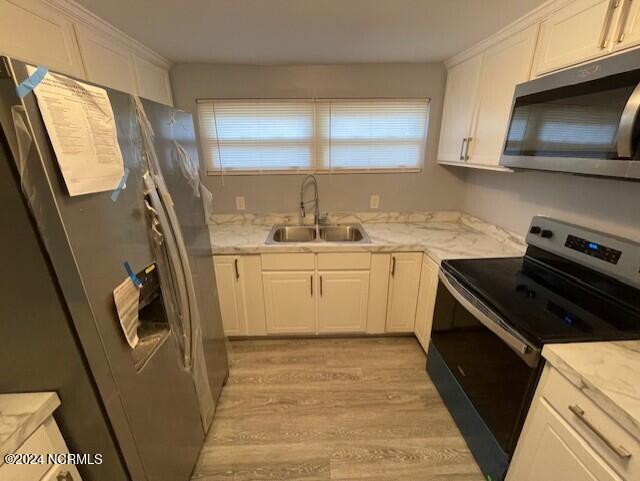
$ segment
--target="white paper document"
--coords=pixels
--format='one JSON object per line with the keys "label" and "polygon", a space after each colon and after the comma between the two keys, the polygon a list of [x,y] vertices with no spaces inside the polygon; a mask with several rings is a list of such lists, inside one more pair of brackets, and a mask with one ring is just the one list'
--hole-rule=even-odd
{"label": "white paper document", "polygon": [[[49,72],[34,89],[38,104],[68,190],[71,196],[113,190],[117,187],[124,174],[123,158],[118,142],[114,114],[106,90],[57,74]],[[29,76],[35,71],[35,67],[28,66]]]}
{"label": "white paper document", "polygon": [[139,341],[137,330],[139,323],[139,315],[138,317],[139,308],[140,290],[132,281],[128,276],[123,282],[114,289],[113,294],[120,323],[126,339],[131,348],[135,348]]}

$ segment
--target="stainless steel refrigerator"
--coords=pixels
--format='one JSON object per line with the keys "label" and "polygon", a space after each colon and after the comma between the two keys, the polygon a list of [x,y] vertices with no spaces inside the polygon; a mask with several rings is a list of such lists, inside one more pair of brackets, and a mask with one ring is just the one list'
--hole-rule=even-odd
{"label": "stainless steel refrigerator", "polygon": [[[104,465],[78,467],[84,480],[187,481],[213,417],[216,402],[228,373],[227,360],[203,201],[206,194],[199,182],[197,149],[191,116],[178,110],[106,88],[115,117],[119,144],[129,174],[121,191],[69,196],[33,92],[19,98],[15,87],[28,76],[26,64],[0,56],[0,139],[2,222],[0,291],[0,365],[0,392],[57,390],[63,404],[54,414],[72,451],[104,454]],[[128,275],[125,263],[144,280],[140,296],[140,343],[133,350],[127,342],[120,326],[112,292]]]}

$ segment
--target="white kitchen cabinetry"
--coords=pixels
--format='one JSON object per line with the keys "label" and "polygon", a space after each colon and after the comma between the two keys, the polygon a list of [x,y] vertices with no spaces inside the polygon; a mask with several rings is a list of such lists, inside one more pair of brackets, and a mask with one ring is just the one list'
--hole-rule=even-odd
{"label": "white kitchen cabinetry", "polygon": [[242,256],[214,256],[214,263],[219,302],[225,335],[230,336],[243,335],[247,335],[246,313],[243,287],[240,274]]}
{"label": "white kitchen cabinetry", "polygon": [[617,28],[615,34],[613,46],[614,50],[618,50],[637,46],[640,42],[640,2],[637,0],[622,0],[621,17]]}
{"label": "white kitchen cabinetry", "polygon": [[483,55],[479,87],[476,102],[473,126],[467,141],[468,163],[477,165],[498,166],[509,120],[515,87],[517,84],[529,80],[538,31],[538,26],[536,25],[511,36],[486,50]]}
{"label": "white kitchen cabinetry", "polygon": [[535,57],[534,72],[536,76],[602,56],[610,53],[615,42],[616,27],[620,19],[622,0],[575,0],[552,14],[542,22],[538,44]]}
{"label": "white kitchen cabinetry", "polygon": [[415,320],[414,332],[425,352],[427,352],[429,343],[438,284],[438,279],[439,265],[426,255],[423,256],[422,268],[420,278],[420,283]]}
{"label": "white kitchen cabinetry", "polygon": [[266,325],[260,256],[254,255],[231,256],[227,255],[216,255],[214,259],[214,263],[220,308],[225,334],[229,336],[240,336],[245,335],[258,336],[266,334]]}
{"label": "white kitchen cabinetry", "polygon": [[481,52],[452,66],[448,71],[448,78],[446,90],[438,159],[439,163],[494,170],[509,170],[498,165],[507,128],[515,85],[529,79],[539,26],[535,25],[515,33]]}
{"label": "white kitchen cabinetry", "polygon": [[318,326],[318,333],[361,332],[366,331],[369,290],[369,270],[365,271],[319,271]]}
{"label": "white kitchen cabinetry", "polygon": [[547,364],[544,370],[506,477],[507,481],[561,480],[582,481],[608,481],[635,480],[640,478],[640,461],[636,458],[640,453],[640,445],[635,438],[553,367]]}
{"label": "white kitchen cabinetry", "polygon": [[314,271],[269,271],[263,273],[263,284],[267,333],[272,334],[284,334],[315,333],[316,329],[315,320],[315,301],[318,287]]}
{"label": "white kitchen cabinetry", "polygon": [[448,71],[438,152],[438,161],[460,163],[465,163],[466,144],[470,132],[482,63],[482,54],[478,54],[451,67]]}
{"label": "white kitchen cabinetry", "polygon": [[414,332],[414,327],[423,253],[394,253],[391,257],[391,267],[389,281],[389,289],[387,306],[386,332]]}
{"label": "white kitchen cabinetry", "polygon": [[73,2],[62,0],[0,0],[0,53],[30,63],[43,66],[56,71],[166,104],[172,106],[172,100],[168,70],[170,65],[166,60]]}
{"label": "white kitchen cabinetry", "polygon": [[0,0],[0,53],[9,56],[34,64],[47,66],[48,68],[81,78],[85,77],[82,60],[75,35],[73,21],[55,8],[38,0]]}
{"label": "white kitchen cabinetry", "polygon": [[113,37],[94,30],[90,27],[78,26],[77,30],[79,43],[88,79],[96,83],[129,93],[137,94],[137,87],[132,54],[126,46]]}

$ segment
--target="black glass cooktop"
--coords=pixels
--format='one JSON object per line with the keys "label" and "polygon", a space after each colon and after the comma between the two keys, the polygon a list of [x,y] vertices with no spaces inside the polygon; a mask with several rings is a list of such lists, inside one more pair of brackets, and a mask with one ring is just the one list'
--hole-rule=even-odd
{"label": "black glass cooktop", "polygon": [[534,247],[529,247],[526,256],[515,258],[451,260],[442,262],[442,268],[451,274],[537,347],[550,342],[573,342],[636,339],[640,339],[640,289],[636,289],[599,273]]}

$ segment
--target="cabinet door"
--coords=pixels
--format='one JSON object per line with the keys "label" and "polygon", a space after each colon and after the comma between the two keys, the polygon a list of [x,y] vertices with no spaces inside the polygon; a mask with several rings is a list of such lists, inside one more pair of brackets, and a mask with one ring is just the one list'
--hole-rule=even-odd
{"label": "cabinet door", "polygon": [[507,474],[506,481],[538,481],[543,480],[556,481],[621,481],[621,479],[579,435],[560,416],[543,398],[539,397],[533,404],[529,414]]}
{"label": "cabinet door", "polygon": [[364,332],[366,328],[369,287],[369,271],[319,271],[318,326],[318,332],[323,333],[356,332]]}
{"label": "cabinet door", "polygon": [[389,288],[386,325],[386,332],[413,332],[414,328],[422,260],[422,253],[400,253],[392,255]]}
{"label": "cabinet door", "polygon": [[414,331],[415,335],[422,346],[425,352],[427,352],[429,343],[438,284],[438,276],[439,266],[426,255],[423,255],[422,269],[420,279],[420,287],[418,297]]}
{"label": "cabinet door", "polygon": [[483,55],[482,67],[473,128],[470,136],[468,149],[470,163],[497,166],[499,163],[510,114],[514,92],[516,84],[529,80],[538,29],[536,25],[515,34],[490,48]]}
{"label": "cabinet door", "polygon": [[115,38],[84,26],[77,25],[78,39],[88,79],[99,84],[125,92],[136,94],[137,89],[132,52]]}
{"label": "cabinet door", "polygon": [[576,0],[555,12],[542,23],[535,57],[534,74],[541,75],[560,68],[566,67],[607,54],[611,48],[612,25],[616,14],[616,5],[620,0]]}
{"label": "cabinet door", "polygon": [[263,284],[267,330],[268,334],[279,333],[315,333],[315,299],[317,288],[314,271],[272,271],[263,273]]}
{"label": "cabinet door", "polygon": [[616,32],[614,40],[614,49],[617,50],[633,47],[640,44],[640,2],[631,0],[622,0],[623,3],[621,17]]}
{"label": "cabinet door", "polygon": [[133,59],[135,72],[138,95],[145,98],[167,105],[173,106],[170,86],[169,75],[166,69],[136,55],[133,55]]}
{"label": "cabinet door", "polygon": [[244,306],[243,291],[240,281],[241,258],[234,256],[214,256],[215,273],[221,313],[225,334],[226,336],[242,335],[246,335],[246,322]]}
{"label": "cabinet door", "polygon": [[7,55],[37,65],[43,65],[54,70],[81,78],[85,77],[82,61],[76,40],[73,23],[69,18],[44,2],[35,0],[0,0],[0,47],[3,55]]}
{"label": "cabinet door", "polygon": [[461,158],[464,154],[463,140],[469,136],[471,124],[481,67],[482,55],[479,54],[456,65],[448,70],[439,144],[438,161],[455,162],[465,162]]}

